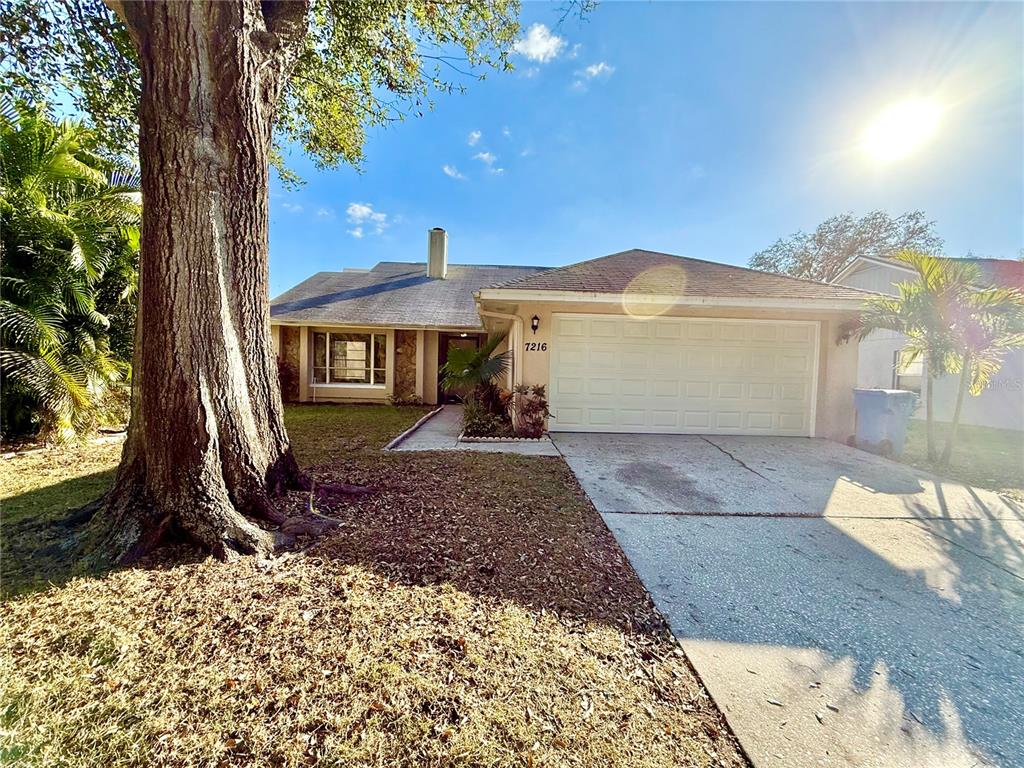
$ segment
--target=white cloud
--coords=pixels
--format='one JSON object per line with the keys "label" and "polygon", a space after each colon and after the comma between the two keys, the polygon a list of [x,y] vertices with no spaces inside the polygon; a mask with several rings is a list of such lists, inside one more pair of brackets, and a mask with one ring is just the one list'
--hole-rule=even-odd
{"label": "white cloud", "polygon": [[602,61],[602,62],[595,63],[575,72],[576,79],[572,82],[571,87],[573,90],[584,92],[587,90],[587,82],[599,78],[607,78],[615,71],[615,67]]}
{"label": "white cloud", "polygon": [[533,154],[534,150],[530,147],[525,147],[520,153],[520,157],[527,157]]}
{"label": "white cloud", "polygon": [[540,71],[538,67],[529,67],[524,70],[523,69],[521,73],[523,77],[532,79],[538,75]]}
{"label": "white cloud", "polygon": [[546,63],[557,57],[565,47],[566,43],[564,39],[552,33],[545,24],[535,23],[528,29],[526,37],[514,43],[513,50],[531,61]]}
{"label": "white cloud", "polygon": [[480,160],[483,163],[488,166],[493,166],[497,159],[497,156],[490,152],[480,152],[474,155],[474,159]]}
{"label": "white cloud", "polygon": [[382,212],[375,211],[370,203],[351,202],[346,209],[346,216],[349,223],[356,226],[347,232],[357,238],[362,238],[367,228],[372,227],[374,234],[382,234],[388,224],[388,215]]}
{"label": "white cloud", "polygon": [[489,170],[492,174],[499,175],[503,174],[506,170],[503,168],[500,167],[496,168],[489,168]]}
{"label": "white cloud", "polygon": [[299,213],[303,211],[303,206],[299,204],[284,202],[282,204],[282,208],[287,211],[291,213]]}
{"label": "white cloud", "polygon": [[588,66],[584,69],[582,74],[587,78],[591,79],[602,76],[609,76],[616,71],[614,67],[602,61]]}
{"label": "white cloud", "polygon": [[467,140],[467,144],[472,147],[472,146],[476,146],[482,137],[482,132],[478,130],[472,130],[468,135]]}
{"label": "white cloud", "polygon": [[707,175],[706,169],[699,163],[694,163],[690,165],[689,172],[689,176],[691,180],[699,180],[705,178]]}
{"label": "white cloud", "polygon": [[505,138],[511,137],[511,133],[510,129],[506,126],[504,126],[501,130],[502,136],[507,137]]}
{"label": "white cloud", "polygon": [[579,55],[581,51],[582,47],[582,43],[575,43],[567,55],[567,58],[572,59],[576,59]]}
{"label": "white cloud", "polygon": [[318,218],[331,219],[335,218],[335,212],[332,208],[326,207],[321,207],[317,210],[316,215]]}
{"label": "white cloud", "polygon": [[464,180],[466,177],[453,165],[446,164],[442,166],[442,170],[444,174],[452,178],[460,180]]}

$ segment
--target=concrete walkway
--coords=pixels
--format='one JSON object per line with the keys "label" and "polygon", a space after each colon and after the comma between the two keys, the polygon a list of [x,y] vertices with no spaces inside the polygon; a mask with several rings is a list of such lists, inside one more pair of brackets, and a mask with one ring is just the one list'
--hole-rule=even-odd
{"label": "concrete walkway", "polygon": [[549,438],[545,437],[537,441],[501,441],[480,443],[466,442],[458,442],[458,436],[461,430],[463,406],[454,404],[446,404],[439,413],[424,423],[393,450],[400,451],[470,451],[492,453],[511,453],[530,456],[559,456],[558,451]]}
{"label": "concrete walkway", "polygon": [[1024,767],[1024,518],[1020,506],[991,493],[958,484],[837,444],[808,439],[556,434],[554,440],[616,537],[757,768],[824,766],[895,768],[968,768],[972,766]]}

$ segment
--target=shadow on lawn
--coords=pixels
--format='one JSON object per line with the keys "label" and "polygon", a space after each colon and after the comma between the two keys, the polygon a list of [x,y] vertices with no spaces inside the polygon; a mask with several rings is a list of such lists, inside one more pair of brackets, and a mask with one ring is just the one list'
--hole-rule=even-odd
{"label": "shadow on lawn", "polygon": [[7,597],[42,590],[54,584],[59,585],[78,575],[99,575],[100,569],[88,570],[81,563],[84,526],[74,517],[74,510],[102,495],[113,480],[114,470],[105,470],[65,480],[5,499],[2,503],[4,520],[0,532],[0,595]]}
{"label": "shadow on lawn", "polygon": [[[454,452],[358,455],[307,470],[318,483],[346,482],[369,485],[376,490],[368,496],[344,496],[321,500],[319,511],[341,521],[339,532],[313,544],[310,553],[342,563],[369,567],[393,580],[414,586],[448,582],[462,591],[556,612],[565,617],[605,622],[630,631],[662,631],[665,627],[624,555],[563,462],[558,459]],[[54,497],[81,499],[84,488],[101,493],[112,475],[108,471],[58,483],[8,500],[12,509],[24,510],[15,522],[3,526],[3,595],[10,596],[35,592],[79,576],[100,576],[105,571],[82,566],[83,542],[88,527],[61,525],[62,512],[40,519],[32,510],[52,509]],[[157,552],[134,567],[151,568],[198,557],[195,553],[180,547]],[[295,492],[284,503],[304,509],[309,496]]]}
{"label": "shadow on lawn", "polygon": [[350,564],[368,566],[401,583],[420,586],[446,582],[463,591],[557,612],[565,618],[605,622],[627,631],[660,632],[666,628],[627,559],[562,460],[555,458],[451,452],[386,454],[377,462],[359,467],[321,467],[314,473],[320,482],[355,481],[376,488],[378,492],[363,498],[340,499],[333,508],[320,510],[342,521],[340,533],[315,545],[311,553]]}

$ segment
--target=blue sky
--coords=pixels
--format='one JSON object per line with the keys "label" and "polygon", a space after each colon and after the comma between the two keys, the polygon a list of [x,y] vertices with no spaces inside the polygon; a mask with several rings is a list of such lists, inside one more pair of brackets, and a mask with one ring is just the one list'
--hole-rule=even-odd
{"label": "blue sky", "polygon": [[[297,152],[288,161],[307,183],[295,192],[274,184],[271,203],[271,286],[274,295],[317,271],[370,266],[381,260],[418,261],[425,257],[427,228],[440,225],[449,231],[449,258],[453,263],[566,264],[636,246],[736,264],[783,236],[843,212],[923,210],[935,220],[949,255],[977,254],[1015,259],[1024,244],[1024,102],[1023,6],[1019,4],[893,3],[605,3],[581,22],[573,17],[559,25],[560,6],[526,2],[522,17],[524,41],[513,73],[490,73],[484,82],[469,81],[466,95],[437,96],[435,111],[370,134],[361,173],[349,167],[319,172]],[[863,131],[886,106],[910,98],[928,98],[942,106],[937,132],[916,153],[883,165],[863,152]]]}

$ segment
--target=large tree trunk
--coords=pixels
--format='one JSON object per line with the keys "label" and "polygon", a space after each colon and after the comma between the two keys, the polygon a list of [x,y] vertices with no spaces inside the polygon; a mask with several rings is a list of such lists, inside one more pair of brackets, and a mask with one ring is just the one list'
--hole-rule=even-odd
{"label": "large tree trunk", "polygon": [[275,108],[294,44],[305,24],[304,3],[171,1],[121,4],[111,1],[138,45],[142,77],[140,152],[144,209],[138,322],[133,369],[134,392],[128,436],[117,477],[99,520],[103,527],[102,552],[124,562],[146,553],[169,532],[191,538],[221,557],[234,553],[270,553],[274,539],[269,529],[284,519],[274,508],[274,496],[303,482],[287,438],[269,326],[268,279],[268,162]]}

